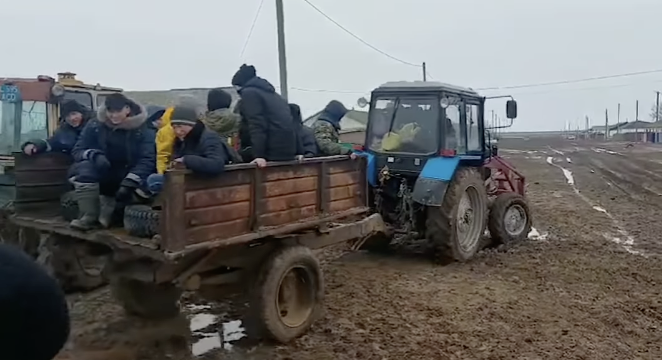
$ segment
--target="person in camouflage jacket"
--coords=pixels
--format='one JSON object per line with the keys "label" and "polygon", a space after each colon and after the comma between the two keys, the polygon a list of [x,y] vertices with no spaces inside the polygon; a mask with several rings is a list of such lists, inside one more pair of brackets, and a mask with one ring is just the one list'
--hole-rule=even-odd
{"label": "person in camouflage jacket", "polygon": [[241,120],[241,116],[231,110],[232,99],[230,94],[219,88],[209,90],[207,102],[207,111],[202,120],[207,127],[220,135],[226,143],[232,163],[238,163],[243,162],[237,151],[239,144],[239,128]]}
{"label": "person in camouflage jacket", "polygon": [[332,100],[327,105],[313,125],[313,130],[319,151],[323,156],[342,155],[348,155],[352,153],[352,149],[343,148],[339,142],[339,131],[341,130],[340,121],[348,111],[343,104],[336,100]]}

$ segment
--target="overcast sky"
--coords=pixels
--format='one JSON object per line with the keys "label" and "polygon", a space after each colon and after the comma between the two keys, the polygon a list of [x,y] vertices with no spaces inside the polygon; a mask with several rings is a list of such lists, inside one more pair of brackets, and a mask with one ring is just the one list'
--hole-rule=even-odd
{"label": "overcast sky", "polygon": [[[482,88],[566,80],[631,72],[662,69],[662,0],[310,0],[335,20],[368,42],[388,53],[411,63],[427,62],[429,71],[434,79],[458,85]],[[260,75],[278,86],[278,61],[274,0],[266,0],[243,58],[240,53],[261,0],[124,0],[102,1],[76,0],[23,0],[4,2],[0,7],[0,22],[4,31],[0,75],[29,77],[66,71],[75,72],[84,81],[135,90],[227,86],[239,65],[244,62],[254,64]],[[316,12],[302,0],[285,0],[285,10],[290,100],[300,104],[305,115],[312,114],[335,97],[351,107],[363,93],[386,81],[421,79],[421,69],[396,62],[363,45]],[[589,115],[592,125],[604,124],[605,107],[615,123],[617,104],[622,103],[621,119],[634,119],[636,99],[640,99],[640,119],[647,120],[658,89],[662,90],[662,72],[652,74],[558,86],[535,87],[509,90],[518,99],[520,113],[513,130],[560,130],[567,121],[584,124],[583,117]],[[505,116],[504,101],[493,100],[487,107]],[[337,91],[341,93],[302,91],[298,88]],[[486,95],[507,93],[499,90],[482,92]]]}

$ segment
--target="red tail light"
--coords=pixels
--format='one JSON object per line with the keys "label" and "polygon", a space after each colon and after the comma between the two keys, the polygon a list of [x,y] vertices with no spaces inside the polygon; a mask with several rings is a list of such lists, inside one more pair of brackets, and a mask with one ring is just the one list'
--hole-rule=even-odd
{"label": "red tail light", "polygon": [[442,149],[439,154],[443,157],[455,157],[456,155],[456,150],[450,149]]}
{"label": "red tail light", "polygon": [[364,151],[364,146],[362,145],[355,144],[351,147],[353,147],[353,150],[362,151]]}

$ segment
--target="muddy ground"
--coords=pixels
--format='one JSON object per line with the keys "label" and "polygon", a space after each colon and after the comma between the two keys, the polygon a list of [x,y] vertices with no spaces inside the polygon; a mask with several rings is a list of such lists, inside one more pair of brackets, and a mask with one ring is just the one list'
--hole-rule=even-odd
{"label": "muddy ground", "polygon": [[61,359],[147,359],[152,360],[179,359],[532,359],[662,359],[662,262],[662,147],[574,141],[538,139],[503,140],[501,153],[527,176],[529,201],[533,212],[535,230],[529,240],[506,249],[488,249],[470,263],[440,266],[406,249],[391,255],[344,253],[336,248],[325,254],[326,314],[308,334],[287,346],[260,345],[244,336],[241,319],[247,310],[240,298],[231,303],[209,303],[189,295],[184,301],[185,316],[165,324],[151,324],[125,318],[109,296],[108,289],[71,297],[74,333]]}

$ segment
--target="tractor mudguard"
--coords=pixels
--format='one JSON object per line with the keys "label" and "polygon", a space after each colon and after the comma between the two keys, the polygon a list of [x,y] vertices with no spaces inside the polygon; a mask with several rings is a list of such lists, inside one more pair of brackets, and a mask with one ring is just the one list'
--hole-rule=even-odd
{"label": "tractor mudguard", "polygon": [[375,157],[372,153],[361,151],[355,150],[352,152],[358,156],[366,157],[367,167],[367,180],[369,185],[373,187],[377,187],[377,175],[375,161]]}
{"label": "tractor mudguard", "polygon": [[446,190],[460,162],[460,158],[456,157],[436,157],[428,160],[415,183],[411,198],[418,203],[428,206],[441,206],[443,201]]}

